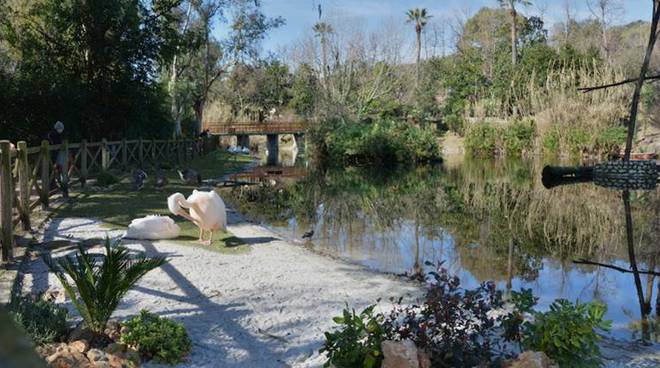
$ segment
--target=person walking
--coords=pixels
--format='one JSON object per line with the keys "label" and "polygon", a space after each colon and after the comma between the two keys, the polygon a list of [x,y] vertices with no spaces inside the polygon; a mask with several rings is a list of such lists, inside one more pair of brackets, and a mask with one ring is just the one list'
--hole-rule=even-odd
{"label": "person walking", "polygon": [[[51,155],[51,161],[54,167],[54,176],[52,181],[51,179],[51,190],[58,186],[62,192],[63,198],[68,198],[68,183],[69,181],[68,174],[67,155],[69,153],[59,149],[56,155]],[[47,139],[51,145],[62,145],[64,138],[64,131],[65,127],[63,122],[57,121],[54,125],[52,130],[48,134]]]}

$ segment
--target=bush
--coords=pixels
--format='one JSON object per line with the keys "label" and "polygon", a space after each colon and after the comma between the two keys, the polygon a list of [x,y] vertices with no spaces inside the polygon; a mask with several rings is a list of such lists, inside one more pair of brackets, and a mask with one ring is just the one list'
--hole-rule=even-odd
{"label": "bush", "polygon": [[119,183],[119,178],[115,176],[107,171],[102,171],[98,174],[97,179],[97,185],[101,187],[106,187]]}
{"label": "bush", "polygon": [[505,150],[507,155],[518,156],[522,155],[523,153],[531,151],[533,147],[533,143],[536,132],[534,121],[530,120],[525,121],[517,121],[504,128],[504,142]]}
{"label": "bush", "polygon": [[465,147],[473,156],[487,157],[494,156],[499,154],[498,137],[500,133],[498,128],[494,125],[486,123],[477,123],[469,126],[466,132],[465,139]]}
{"label": "bush", "polygon": [[448,274],[446,269],[438,265],[437,271],[429,273],[432,279],[424,302],[421,306],[399,306],[394,308],[386,319],[385,326],[389,339],[396,340],[410,339],[419,347],[431,353],[433,366],[476,366],[490,362],[493,358],[494,339],[498,337],[496,331],[499,317],[492,313],[503,306],[501,292],[497,291],[493,282],[485,282],[475,289],[467,290],[461,288],[459,278]]}
{"label": "bush", "polygon": [[604,321],[603,317],[607,310],[604,304],[597,302],[581,304],[574,304],[564,299],[558,299],[550,306],[550,310],[544,313],[534,312],[534,322],[528,324],[523,341],[525,347],[544,352],[562,367],[596,367],[600,365],[600,352],[597,342],[601,339],[595,330],[599,329],[608,331],[612,321]]}
{"label": "bush", "polygon": [[360,165],[373,164],[388,166],[404,163],[426,162],[439,161],[441,157],[440,147],[433,130],[429,128],[419,128],[407,123],[396,122],[385,120],[378,121],[374,123],[356,122],[349,122],[342,120],[331,120],[317,126],[314,131],[310,134],[310,138],[320,157],[325,159],[332,163],[339,163]]}
{"label": "bush", "polygon": [[139,315],[121,324],[129,330],[121,336],[122,342],[138,350],[142,356],[155,362],[173,365],[181,362],[189,353],[191,349],[191,341],[183,325],[174,321],[160,317],[145,310],[142,310]]}
{"label": "bush", "polygon": [[326,352],[329,358],[324,367],[329,367],[331,364],[339,368],[362,367],[366,368],[379,367],[383,358],[381,350],[381,345],[385,335],[382,325],[383,315],[374,315],[375,304],[363,310],[358,316],[354,310],[344,309],[342,316],[334,317],[333,321],[341,326],[337,331],[325,333],[326,340],[320,352]]}
{"label": "bush", "polygon": [[[103,262],[98,261],[100,257],[90,254],[83,248],[79,247],[79,253],[54,260],[47,256],[43,259],[62,284],[66,293],[69,297],[85,323],[92,331],[99,334],[103,332],[110,317],[123,297],[133,286],[140,279],[148,272],[162,265],[167,261],[162,257],[148,258],[144,255],[133,255],[127,248],[117,245],[112,247],[109,238],[105,238],[105,255]],[[73,285],[68,281],[67,276],[73,280]]]}
{"label": "bush", "polygon": [[461,136],[465,135],[465,120],[460,116],[455,114],[451,114],[444,117],[443,122],[447,129]]}
{"label": "bush", "polygon": [[519,156],[532,150],[536,131],[534,121],[528,120],[526,121],[516,121],[506,125],[498,125],[484,122],[472,125],[467,131],[465,138],[465,148],[475,156],[482,157],[488,157],[502,155],[515,156]]}
{"label": "bush", "polygon": [[29,297],[23,297],[12,302],[9,307],[10,313],[17,324],[22,327],[35,344],[39,345],[62,341],[65,337],[68,331],[67,320],[67,309],[50,302],[42,300],[34,301]]}

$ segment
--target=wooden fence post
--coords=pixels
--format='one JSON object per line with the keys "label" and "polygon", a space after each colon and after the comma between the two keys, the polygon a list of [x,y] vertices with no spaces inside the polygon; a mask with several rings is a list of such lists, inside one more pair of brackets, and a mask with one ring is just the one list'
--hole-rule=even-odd
{"label": "wooden fence post", "polygon": [[63,198],[69,198],[69,175],[68,177],[69,169],[69,155],[68,140],[64,139],[62,143],[60,150],[60,154],[62,158],[62,162],[58,163],[61,165],[59,174],[60,184],[60,188],[62,192]]}
{"label": "wooden fence post", "polygon": [[128,167],[128,158],[127,145],[127,141],[124,137],[121,142],[121,153],[122,167],[125,171]]}
{"label": "wooden fence post", "polygon": [[31,229],[30,216],[31,209],[30,208],[30,175],[31,175],[28,158],[27,144],[24,140],[17,143],[17,149],[18,157],[17,155],[18,172],[19,200],[18,206],[20,219],[24,230],[27,231]]}
{"label": "wooden fence post", "polygon": [[101,144],[101,167],[102,171],[104,171],[108,170],[109,166],[109,154],[107,140],[103,137]]}
{"label": "wooden fence post", "polygon": [[83,139],[80,146],[80,182],[82,187],[84,188],[86,184],[86,181],[88,177],[88,162],[87,164],[88,153],[87,140]]}
{"label": "wooden fence post", "polygon": [[151,153],[150,151],[152,163],[158,167],[160,167],[158,163],[157,163],[156,144],[155,139],[152,139],[151,142]]}
{"label": "wooden fence post", "polygon": [[142,138],[139,138],[139,140],[138,145],[139,143],[138,152],[140,168],[144,168],[144,142]]}
{"label": "wooden fence post", "polygon": [[51,164],[49,148],[49,143],[47,140],[43,140],[41,144],[41,171],[40,175],[41,179],[41,187],[40,200],[43,209],[47,209],[49,205],[50,185],[50,166]]}
{"label": "wooden fence post", "polygon": [[13,199],[14,195],[12,185],[11,150],[11,143],[5,139],[0,142],[0,221],[2,234],[1,238],[2,244],[2,261],[6,262],[12,260],[13,256],[13,221],[12,217],[13,207]]}

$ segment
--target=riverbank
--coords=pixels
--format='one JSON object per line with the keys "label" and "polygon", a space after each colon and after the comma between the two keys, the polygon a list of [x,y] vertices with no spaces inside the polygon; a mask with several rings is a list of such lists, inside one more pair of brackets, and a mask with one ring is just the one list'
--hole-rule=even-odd
{"label": "riverbank", "polygon": [[[124,299],[114,317],[120,319],[138,314],[140,309],[147,308],[154,313],[176,319],[185,325],[193,342],[192,352],[188,360],[179,367],[312,367],[321,366],[325,358],[317,354],[324,337],[323,332],[334,326],[331,317],[339,314],[347,303],[357,309],[375,303],[377,299],[404,296],[412,298],[422,292],[418,285],[394,276],[377,273],[359,266],[324,257],[281,239],[266,229],[248,222],[232,211],[229,215],[229,232],[241,239],[250,251],[233,254],[210,251],[201,246],[192,247],[169,241],[146,242],[122,241],[127,247],[153,255],[168,256],[169,264],[150,273]],[[82,218],[53,219],[46,228],[42,241],[47,243],[57,241],[82,241],[106,236],[117,237],[122,233],[118,230],[109,230],[101,222]],[[33,256],[24,266],[22,292],[38,292],[62,287],[53,275],[49,273],[39,257]],[[72,250],[62,249],[53,251],[59,255]]]}

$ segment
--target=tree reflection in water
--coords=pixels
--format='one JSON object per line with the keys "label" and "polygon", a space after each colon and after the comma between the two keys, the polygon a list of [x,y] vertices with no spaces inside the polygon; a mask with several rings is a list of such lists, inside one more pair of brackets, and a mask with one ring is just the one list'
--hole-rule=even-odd
{"label": "tree reflection in water", "polygon": [[654,277],[637,270],[637,278],[647,282],[633,280],[636,288],[630,288],[630,275],[611,269],[585,264],[571,264],[571,260],[590,260],[628,270],[632,247],[644,268],[654,269],[657,252],[659,195],[657,191],[630,193],[629,209],[635,220],[635,238],[628,242],[626,217],[621,216],[621,197],[614,191],[587,183],[557,186],[548,191],[541,183],[541,163],[519,161],[479,161],[467,160],[458,165],[388,171],[351,168],[328,170],[311,170],[300,180],[270,178],[261,185],[233,189],[223,195],[239,211],[258,221],[263,222],[287,237],[300,240],[303,233],[314,230],[314,237],[308,246],[386,272],[416,274],[425,272],[425,262],[442,261],[469,286],[485,280],[494,280],[504,289],[532,288],[546,305],[557,297],[584,301],[599,299],[611,306],[607,317],[614,320],[620,336],[629,334],[628,322],[649,314],[649,308],[629,313],[629,302],[636,292],[643,291],[641,299],[649,306],[654,289]]}

